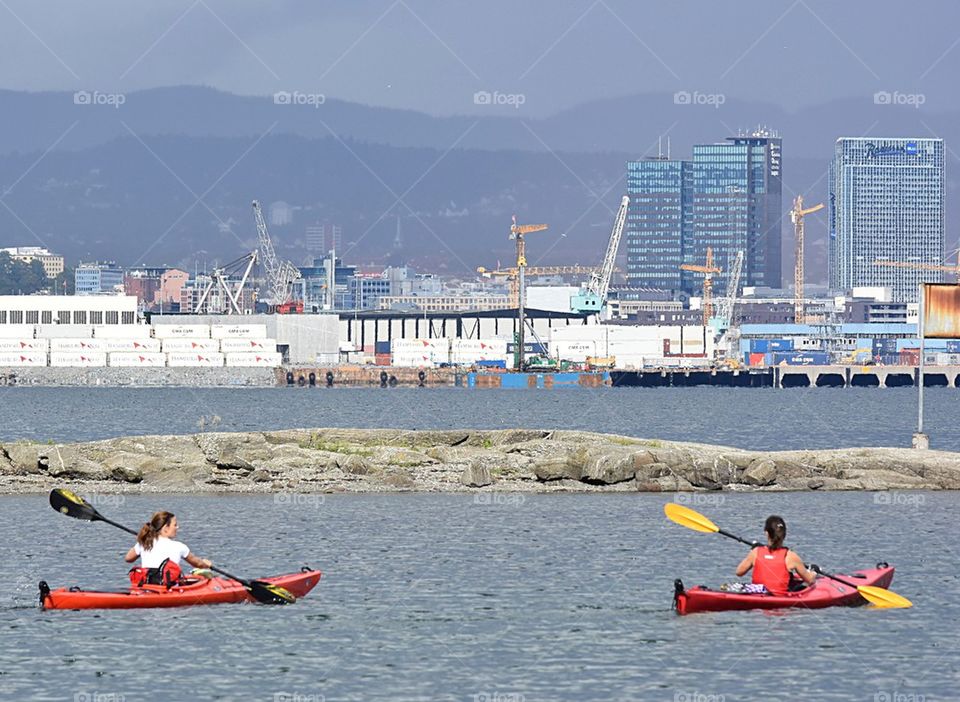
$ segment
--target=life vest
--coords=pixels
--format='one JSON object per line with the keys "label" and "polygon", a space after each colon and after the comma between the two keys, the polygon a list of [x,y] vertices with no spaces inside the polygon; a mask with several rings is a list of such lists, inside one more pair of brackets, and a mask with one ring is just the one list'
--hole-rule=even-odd
{"label": "life vest", "polygon": [[769,592],[776,595],[786,594],[789,590],[791,576],[785,562],[789,548],[783,547],[773,550],[766,546],[757,547],[753,568],[752,583],[764,585]]}
{"label": "life vest", "polygon": [[179,583],[182,575],[182,571],[179,565],[169,559],[165,559],[158,568],[152,568],[134,567],[129,572],[130,583],[134,587],[141,587],[146,584],[159,585],[163,585],[169,588]]}

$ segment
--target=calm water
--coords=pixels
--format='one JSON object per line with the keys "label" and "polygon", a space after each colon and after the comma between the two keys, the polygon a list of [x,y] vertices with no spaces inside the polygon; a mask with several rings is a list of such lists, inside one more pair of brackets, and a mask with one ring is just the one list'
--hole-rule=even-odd
{"label": "calm water", "polygon": [[[788,390],[712,388],[664,389],[615,388],[542,390],[394,389],[322,389],[50,388],[0,387],[0,441],[27,438],[45,442],[95,439],[130,434],[197,432],[202,423],[221,432],[298,427],[495,428],[514,427],[586,429],[655,438],[690,440],[760,449],[859,446],[908,446],[916,425],[917,397],[915,389],[794,389]],[[955,430],[960,391],[939,387],[926,392],[926,426],[933,448],[960,451],[960,433]]]}
{"label": "calm water", "polygon": [[916,602],[911,610],[835,609],[813,612],[704,614],[678,618],[670,609],[673,578],[682,575],[687,584],[723,582],[742,555],[741,547],[718,536],[685,531],[662,517],[663,495],[536,496],[499,505],[478,505],[468,496],[337,496],[299,507],[277,506],[271,497],[131,497],[100,508],[122,523],[135,524],[160,506],[175,511],[182,522],[181,536],[194,550],[239,573],[253,576],[292,570],[305,563],[322,568],[326,575],[312,595],[287,608],[241,605],[133,612],[43,612],[31,607],[37,582],[113,587],[124,583],[127,536],[107,525],[78,522],[53,513],[43,497],[0,497],[5,566],[0,573],[0,698],[14,700],[224,699],[291,700],[678,700],[894,700],[881,694],[922,694],[926,700],[957,699],[960,669],[956,631],[960,628],[955,518],[959,496],[946,493],[914,493],[910,504],[878,505],[870,494],[731,495],[700,508],[728,530],[754,537],[765,514],[777,510],[791,527],[791,542],[806,559],[836,570],[886,560],[899,566],[893,589]]}

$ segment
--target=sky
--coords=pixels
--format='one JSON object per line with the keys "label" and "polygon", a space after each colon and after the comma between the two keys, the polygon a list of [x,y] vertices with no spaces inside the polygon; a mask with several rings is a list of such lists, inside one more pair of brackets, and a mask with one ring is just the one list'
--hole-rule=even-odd
{"label": "sky", "polygon": [[167,0],[152,4],[123,0],[0,0],[0,88],[34,91],[49,90],[123,92],[168,85],[204,85],[239,94],[268,95],[285,91],[444,115],[483,113],[493,101],[505,112],[522,107],[525,115],[541,117],[593,100],[654,91],[687,94],[697,101],[736,99],[771,102],[791,111],[837,99],[888,93],[896,100],[919,102],[930,111],[960,110],[955,78],[960,60],[960,4],[955,0],[740,0],[724,3],[707,0],[551,0],[462,2],[458,0],[341,0],[337,1]]}

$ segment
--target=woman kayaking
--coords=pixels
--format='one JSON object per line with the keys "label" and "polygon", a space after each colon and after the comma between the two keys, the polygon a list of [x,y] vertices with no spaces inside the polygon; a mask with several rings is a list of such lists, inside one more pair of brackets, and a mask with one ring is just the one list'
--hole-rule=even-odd
{"label": "woman kayaking", "polygon": [[140,585],[144,581],[156,584],[171,584],[179,579],[181,558],[195,568],[208,568],[213,565],[210,560],[194,556],[184,543],[174,540],[178,531],[178,524],[176,516],[169,512],[161,511],[155,513],[148,522],[142,526],[137,536],[137,541],[125,556],[125,562],[132,563],[141,558],[141,567],[131,570],[131,581],[140,580]]}
{"label": "woman kayaking", "polygon": [[771,594],[782,595],[790,591],[791,578],[793,572],[808,585],[812,585],[817,576],[815,572],[807,569],[799,555],[783,545],[786,534],[786,526],[781,516],[768,516],[764,526],[768,542],[767,546],[759,545],[753,548],[736,569],[736,576],[741,577],[753,568],[752,583],[764,586]]}

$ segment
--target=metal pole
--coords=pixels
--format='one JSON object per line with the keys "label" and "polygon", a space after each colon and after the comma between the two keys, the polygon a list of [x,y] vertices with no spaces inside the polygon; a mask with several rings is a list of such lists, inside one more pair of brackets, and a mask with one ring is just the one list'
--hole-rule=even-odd
{"label": "metal pole", "polygon": [[920,345],[920,350],[918,368],[918,421],[917,430],[913,437],[912,446],[916,449],[929,449],[929,438],[923,431],[924,372],[925,338],[925,327],[924,323],[925,309],[925,285],[920,282],[919,289],[920,293],[918,329]]}
{"label": "metal pole", "polygon": [[924,288],[922,282],[919,287],[920,291],[919,318],[918,325],[920,345],[919,366],[918,421],[917,431],[919,435],[923,433],[923,407],[924,385],[924,370],[925,342],[924,315],[925,311],[924,298]]}
{"label": "metal pole", "polygon": [[518,285],[519,289],[518,300],[518,319],[519,323],[518,338],[518,352],[516,366],[516,371],[522,371],[524,367],[525,355],[525,308],[524,304],[525,290],[525,266],[521,265],[518,272]]}

